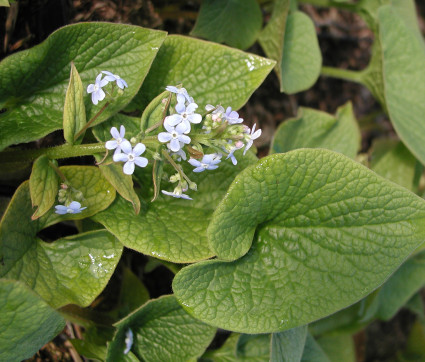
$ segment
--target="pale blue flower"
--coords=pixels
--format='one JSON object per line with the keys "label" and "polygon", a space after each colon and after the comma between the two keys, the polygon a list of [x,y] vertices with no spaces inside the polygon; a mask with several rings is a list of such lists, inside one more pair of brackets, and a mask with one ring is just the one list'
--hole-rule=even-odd
{"label": "pale blue flower", "polygon": [[192,171],[195,172],[201,172],[205,170],[213,170],[219,167],[216,165],[221,162],[221,158],[222,156],[221,154],[213,153],[215,154],[210,154],[204,155],[201,161],[191,158],[188,162],[196,168]]}
{"label": "pale blue flower", "polygon": [[243,155],[245,155],[247,151],[252,145],[254,140],[261,136],[261,129],[259,129],[256,131],[255,132],[256,125],[255,123],[251,131],[250,131],[248,127],[247,135],[245,137],[246,141],[247,141],[245,149],[243,153]]}
{"label": "pale blue flower", "polygon": [[175,126],[182,123],[187,127],[189,132],[191,128],[191,123],[197,124],[202,121],[202,117],[200,114],[194,113],[198,106],[196,103],[191,103],[186,107],[184,103],[177,103],[175,108],[178,113],[169,116],[165,118],[164,125],[167,124],[171,126]]}
{"label": "pale blue flower", "polygon": [[148,163],[147,158],[139,156],[146,150],[145,144],[139,143],[132,149],[130,142],[124,142],[121,144],[121,148],[124,153],[115,153],[112,159],[116,162],[125,162],[123,168],[123,172],[128,175],[132,175],[134,171],[136,165],[140,167],[146,167]]}
{"label": "pale blue flower", "polygon": [[233,112],[231,107],[227,107],[225,114],[223,114],[222,118],[226,120],[230,124],[238,124],[243,122],[243,118],[239,118],[239,116],[238,112],[234,111]]}
{"label": "pale blue flower", "polygon": [[103,74],[106,74],[105,79],[109,82],[110,82],[116,81],[117,86],[121,89],[124,89],[124,87],[128,87],[128,86],[125,80],[121,78],[120,77],[120,76],[114,74],[108,71],[102,71]]}
{"label": "pale blue flower", "polygon": [[185,103],[186,99],[188,103],[193,103],[193,98],[189,96],[189,95],[186,89],[184,88],[178,88],[174,86],[168,86],[167,85],[166,90],[176,94],[178,103]]}
{"label": "pale blue flower", "polygon": [[169,146],[167,146],[170,150],[174,152],[178,152],[181,148],[181,144],[189,144],[191,140],[187,135],[184,135],[190,131],[190,130],[185,123],[179,123],[176,127],[172,126],[166,122],[164,122],[164,126],[167,132],[162,132],[158,134],[158,140],[163,143],[169,142]]}
{"label": "pale blue flower", "polygon": [[[124,138],[125,134],[125,128],[122,124],[120,127],[119,133],[116,127],[112,127],[110,131],[111,134],[114,139],[114,140],[107,141],[105,144],[105,147],[110,150],[111,150],[115,149],[115,153],[119,153],[121,152],[121,148],[123,143],[128,143],[130,142]],[[128,150],[128,145],[127,148]]]}
{"label": "pale blue flower", "polygon": [[64,214],[75,214],[79,213],[88,207],[81,207],[81,205],[80,203],[76,201],[72,201],[68,206],[62,205],[56,205],[55,208],[55,213],[63,215]]}
{"label": "pale blue flower", "polygon": [[228,156],[225,158],[228,159],[230,158],[233,164],[233,165],[237,165],[237,160],[234,155],[234,152],[242,148],[245,145],[240,141],[238,141],[230,150]]}
{"label": "pale blue flower", "polygon": [[170,192],[162,190],[161,190],[163,194],[177,198],[187,199],[188,200],[194,200],[191,198],[187,195],[182,193],[174,192]]}
{"label": "pale blue flower", "polygon": [[126,336],[124,341],[125,345],[125,349],[123,352],[124,354],[128,354],[129,350],[130,351],[133,344],[133,333],[131,329],[129,328],[126,332],[125,336]]}
{"label": "pale blue flower", "polygon": [[91,94],[93,104],[97,105],[99,101],[102,101],[105,97],[105,93],[102,89],[107,83],[108,85],[108,80],[104,79],[100,79],[102,78],[102,73],[101,73],[96,77],[95,84],[89,84],[87,88],[87,93]]}

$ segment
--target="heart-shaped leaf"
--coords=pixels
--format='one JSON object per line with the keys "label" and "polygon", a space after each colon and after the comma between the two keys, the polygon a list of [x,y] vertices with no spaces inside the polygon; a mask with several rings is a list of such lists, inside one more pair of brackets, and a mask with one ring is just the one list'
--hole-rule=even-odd
{"label": "heart-shaped leaf", "polygon": [[[198,174],[188,173],[189,178],[198,184],[198,192],[193,195],[194,200],[184,200],[162,195],[158,200],[147,205],[147,212],[134,215],[129,204],[119,197],[108,209],[93,216],[93,220],[99,222],[112,233],[127,247],[157,258],[178,263],[188,263],[208,258],[213,255],[208,246],[206,235],[206,230],[215,207],[224,195],[228,187],[236,175],[242,170],[256,161],[256,157],[251,153],[247,153],[235,167],[229,160],[221,162],[220,166],[217,170],[209,171]],[[145,174],[146,169],[137,172]],[[146,188],[146,184],[141,186]]]}
{"label": "heart-shaped leaf", "polygon": [[204,322],[226,329],[248,333],[262,333],[280,331],[302,325],[329,315],[358,301],[384,282],[389,276],[425,238],[425,201],[405,189],[385,180],[363,166],[340,154],[325,150],[302,149],[264,158],[238,175],[214,213],[208,232],[209,246],[218,257],[232,262],[218,260],[206,261],[183,268],[173,280],[173,289],[178,299],[190,313]]}
{"label": "heart-shaped leaf", "polygon": [[65,320],[53,309],[22,283],[15,281],[0,279],[0,325],[2,326],[0,332],[0,360],[5,361],[20,361],[31,357],[40,348],[46,343],[56,336],[65,327]]}
{"label": "heart-shaped leaf", "polygon": [[[0,137],[0,150],[12,144],[35,140],[62,127],[62,118],[65,94],[68,85],[70,64],[72,60],[81,77],[84,88],[95,81],[96,76],[104,69],[122,77],[128,84],[124,94],[111,104],[107,108],[96,121],[98,123],[106,119],[121,109],[132,99],[139,89],[159,48],[164,40],[166,33],[129,25],[105,23],[82,23],[64,27],[56,31],[43,43],[31,49],[17,53],[4,59],[0,64],[0,109],[4,110],[0,115],[2,130]],[[84,101],[88,119],[91,119],[104,104],[92,105],[90,94],[86,94]]]}
{"label": "heart-shaped leaf", "polygon": [[[31,217],[33,211],[30,198],[28,182],[24,182],[17,190],[0,224],[0,244],[2,248],[3,261],[0,267],[0,276],[10,279],[22,281],[31,288],[53,307],[58,307],[71,303],[87,306],[102,291],[112,274],[121,256],[122,246],[111,234],[104,230],[89,232],[61,239],[51,243],[45,243],[37,237],[37,233],[44,227],[60,220],[67,215],[48,214],[32,222]],[[79,180],[79,167],[67,167],[72,172],[64,172],[72,182]],[[86,178],[87,186],[94,194],[98,189],[94,179]],[[94,200],[88,198],[88,206]],[[92,211],[96,212],[96,205]],[[68,216],[76,217],[78,214]],[[83,288],[85,293],[80,293]]]}
{"label": "heart-shaped leaf", "polygon": [[288,120],[281,124],[276,131],[272,144],[270,153],[282,153],[301,148],[323,148],[342,153],[349,157],[354,159],[360,146],[360,131],[354,116],[351,103],[347,103],[345,106],[338,108],[335,116],[317,110],[301,107],[296,118]]}
{"label": "heart-shaped leaf", "polygon": [[173,35],[166,38],[139,93],[132,102],[142,109],[169,85],[176,85],[181,83],[187,90],[202,110],[206,104],[221,104],[237,109],[244,105],[250,96],[262,82],[275,65],[275,61],[252,54],[247,53],[221,45],[182,36]]}
{"label": "heart-shaped leaf", "polygon": [[223,0],[204,0],[201,5],[196,23],[190,35],[201,37],[219,43],[225,43],[235,48],[245,49],[252,45],[255,41],[262,26],[262,15],[260,7],[256,0],[235,0],[231,1]]}
{"label": "heart-shaped leaf", "polygon": [[183,308],[179,305],[174,296],[170,295],[150,301],[127,317],[115,325],[118,329],[114,339],[108,347],[108,352],[106,361],[117,361],[122,359],[125,343],[126,332],[131,329],[133,336],[133,342],[131,350],[139,359],[147,362],[154,361],[186,361],[192,358],[199,357],[205,350],[215,335],[216,329],[201,322],[195,319],[185,312]]}

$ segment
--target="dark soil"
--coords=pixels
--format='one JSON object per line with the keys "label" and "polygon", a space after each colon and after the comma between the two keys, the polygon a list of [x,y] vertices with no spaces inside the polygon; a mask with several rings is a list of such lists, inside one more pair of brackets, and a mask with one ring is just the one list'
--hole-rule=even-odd
{"label": "dark soil", "polygon": [[[201,1],[168,0],[19,0],[18,4],[13,5],[10,9],[0,8],[0,59],[15,52],[29,48],[43,41],[48,35],[61,26],[82,21],[106,21],[118,23],[128,23],[175,33],[188,35],[194,24]],[[263,129],[263,135],[257,142],[260,157],[267,154],[273,133],[281,122],[296,115],[299,106],[306,106],[332,113],[339,107],[348,101],[352,102],[362,130],[363,141],[362,152],[367,152],[373,138],[394,134],[392,126],[368,90],[361,85],[329,78],[321,77],[313,87],[307,91],[291,96],[280,93],[278,79],[272,72],[240,112],[248,125],[256,123]],[[365,68],[370,58],[373,35],[362,20],[354,14],[333,9],[320,9],[304,4],[301,8],[312,18],[315,23],[323,56],[324,65],[356,70]],[[410,312],[401,312],[389,323],[376,322],[355,337],[359,361],[391,361],[403,347],[414,317]],[[49,343],[33,357],[31,361],[78,361],[78,357],[70,345],[67,339],[79,333],[77,326],[67,326],[62,334]],[[147,285],[153,297],[170,292],[169,285],[173,275],[166,268],[160,267],[152,271],[156,280],[163,280],[159,285]],[[132,262],[135,266],[134,271],[140,274],[147,260],[144,256],[131,255]],[[16,186],[11,181],[1,181],[0,192],[3,196],[10,196]],[[425,30],[425,1],[417,0],[417,4],[421,29]],[[264,55],[259,45],[254,45],[249,51],[257,54]],[[39,142],[51,145],[55,143],[55,135]],[[266,21],[269,14],[264,14]],[[366,117],[372,113],[374,117]]]}

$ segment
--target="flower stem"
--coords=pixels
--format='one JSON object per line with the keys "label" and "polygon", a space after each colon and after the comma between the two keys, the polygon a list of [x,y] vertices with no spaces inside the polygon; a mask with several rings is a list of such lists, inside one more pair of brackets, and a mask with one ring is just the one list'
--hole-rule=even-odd
{"label": "flower stem", "polygon": [[15,148],[6,150],[0,153],[0,164],[19,162],[30,162],[42,155],[46,155],[51,159],[57,159],[92,155],[105,152],[105,147],[104,143],[94,143],[96,144],[72,145],[66,144],[59,146],[48,148],[33,149],[19,150]]}
{"label": "flower stem", "polygon": [[333,67],[329,67],[323,66],[321,72],[322,75],[337,78],[354,82],[358,83],[362,83],[362,74],[364,74],[360,71],[355,71],[337,68]]}
{"label": "flower stem", "polygon": [[85,125],[74,137],[74,141],[75,141],[89,128],[107,107],[109,104],[109,102],[106,102],[104,106],[100,109],[92,119],[87,123]]}

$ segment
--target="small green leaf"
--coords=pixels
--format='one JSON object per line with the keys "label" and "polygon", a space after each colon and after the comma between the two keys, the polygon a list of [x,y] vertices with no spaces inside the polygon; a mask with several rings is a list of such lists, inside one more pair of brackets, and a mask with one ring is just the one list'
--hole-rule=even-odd
{"label": "small green leaf", "polygon": [[252,54],[247,53],[221,45],[176,35],[172,35],[166,38],[139,93],[132,102],[142,109],[169,85],[176,85],[181,83],[187,90],[202,110],[208,104],[230,106],[235,109],[242,107],[251,95],[263,81],[275,65],[275,61]]}
{"label": "small green leaf", "polygon": [[310,333],[307,334],[307,335],[305,347],[304,351],[301,362],[331,362],[330,360],[321,347]]}
{"label": "small green leaf", "polygon": [[297,327],[283,332],[277,333],[272,333],[271,350],[271,361],[278,362],[300,362],[304,351],[307,334],[307,326],[303,326],[301,327]]}
{"label": "small green leaf", "polygon": [[363,166],[340,154],[326,150],[303,149],[264,158],[238,175],[214,213],[208,229],[209,246],[221,260],[204,261],[184,268],[177,274],[173,282],[173,289],[177,298],[192,315],[205,322],[225,329],[247,333],[263,333],[280,331],[309,323],[345,308],[363,298],[383,283],[388,277],[425,239],[425,201],[405,189],[385,180]]}
{"label": "small green leaf", "polygon": [[378,173],[380,175],[412,191],[413,191],[413,184],[415,173],[416,160],[409,150],[405,147],[403,143],[399,141],[386,139],[388,140],[378,140],[374,142],[371,157],[371,169]]}
{"label": "small green leaf", "polygon": [[[102,291],[113,272],[122,252],[122,247],[111,234],[103,230],[80,234],[58,240],[52,243],[45,243],[37,237],[37,233],[46,226],[63,219],[67,215],[47,214],[39,219],[32,221],[31,216],[33,212],[30,198],[28,182],[24,182],[17,190],[4,215],[0,225],[0,244],[2,251],[3,262],[0,266],[0,276],[21,281],[31,288],[52,306],[57,307],[72,303],[87,306]],[[95,178],[80,178],[82,182],[86,181],[86,187],[91,188],[93,193],[100,191],[96,197],[90,196],[86,199],[88,206],[99,197],[108,198],[102,195],[102,190],[98,190]],[[78,180],[79,167],[61,168],[70,180]],[[108,200],[99,200],[100,208],[108,206]],[[98,206],[94,206],[92,211],[96,212]],[[78,214],[68,216],[78,217]],[[80,293],[83,288],[85,293]]]}
{"label": "small green leaf", "polygon": [[269,21],[262,31],[258,39],[261,46],[268,57],[277,61],[275,69],[281,82],[282,63],[287,19],[290,5],[290,0],[275,0],[271,17]]}
{"label": "small green leaf", "polygon": [[387,5],[380,8],[378,12],[380,40],[382,45],[383,55],[383,76],[385,84],[385,98],[390,118],[398,135],[404,143],[417,158],[424,164],[425,160],[425,130],[423,124],[423,114],[425,114],[425,104],[423,95],[425,94],[425,59],[424,44],[408,26],[392,6]]}
{"label": "small green leaf", "polygon": [[340,334],[336,335],[326,335],[321,337],[317,339],[317,342],[320,346],[328,358],[332,362],[356,362],[357,360],[355,351],[355,347],[353,337],[349,334]]}
{"label": "small green leaf", "polygon": [[[167,33],[129,25],[105,23],[84,23],[67,26],[56,31],[42,43],[33,48],[9,56],[0,63],[0,108],[7,110],[0,114],[2,129],[0,136],[0,150],[12,144],[36,140],[55,130],[62,128],[64,98],[69,79],[69,64],[73,61],[81,76],[83,89],[94,82],[97,75],[103,70],[107,70],[125,79],[128,85],[123,95],[109,105],[96,121],[96,124],[102,122],[120,110],[132,99],[139,89]],[[85,94],[84,102],[87,113],[87,119],[91,119],[103,106],[102,101],[96,106],[92,103],[90,94]]]}
{"label": "small green leaf", "polygon": [[[166,91],[154,98],[144,110],[141,119],[141,130],[145,131],[149,128],[163,121],[164,117],[166,116],[165,112],[167,107],[169,107],[170,102],[172,94]],[[149,135],[153,135],[158,133],[158,131],[153,133],[149,133]]]}
{"label": "small green leaf", "polygon": [[213,338],[215,334],[216,329],[198,321],[186,313],[176,300],[174,296],[170,295],[150,301],[126,318],[115,324],[118,330],[114,339],[108,347],[108,353],[106,361],[120,361],[123,354],[125,334],[130,327],[134,337],[131,350],[139,359],[147,362],[154,361],[186,361],[191,358],[199,357],[205,350]]}
{"label": "small green leaf", "polygon": [[119,300],[119,307],[121,315],[120,317],[127,315],[144,304],[150,299],[148,290],[146,288],[139,278],[129,269],[123,266],[122,271],[122,275],[121,290]]}
{"label": "small green leaf", "polygon": [[56,199],[58,188],[59,180],[58,176],[54,170],[50,165],[50,161],[46,155],[41,156],[34,162],[29,182],[32,205],[38,207],[31,218],[34,220],[44,215],[53,205]]}
{"label": "small green leaf", "polygon": [[41,348],[46,343],[55,337],[65,327],[65,320],[54,310],[22,283],[10,280],[0,279],[0,361],[20,361],[29,358]]}
{"label": "small green leaf", "polygon": [[[198,184],[198,191],[193,195],[195,200],[188,200],[176,199],[162,195],[155,202],[147,204],[147,210],[145,214],[134,215],[129,205],[120,197],[106,210],[95,215],[93,219],[101,224],[112,233],[127,247],[151,256],[176,263],[190,263],[214,256],[208,246],[206,231],[214,208],[225,194],[228,187],[236,175],[247,166],[253,164],[257,158],[249,152],[235,166],[228,160],[221,163],[219,169],[199,174],[187,173],[191,180]],[[148,171],[144,169],[135,171],[144,174]],[[153,197],[149,196],[149,200]]]}
{"label": "small green leaf", "polygon": [[209,361],[218,362],[234,362],[236,359],[236,348],[240,335],[241,334],[235,333],[231,333],[224,343],[219,349],[213,350],[208,349],[201,358],[200,361],[204,362],[211,362]]}
{"label": "small green leaf", "polygon": [[219,43],[225,43],[235,48],[245,49],[252,45],[255,41],[262,26],[262,15],[260,7],[256,0],[234,0],[230,1],[224,0],[204,0],[201,5],[196,23],[192,30],[191,35],[204,38]]}
{"label": "small green leaf", "polygon": [[84,102],[84,95],[85,91],[83,88],[82,82],[78,72],[73,62],[71,62],[71,71],[69,83],[66,93],[65,100],[63,118],[64,139],[71,145],[75,143],[80,144],[85,134],[81,135],[76,141],[75,137],[78,133],[86,124],[86,114]]}
{"label": "small green leaf", "polygon": [[281,124],[274,135],[270,153],[282,153],[300,148],[324,148],[345,154],[347,156],[354,159],[360,146],[360,131],[353,113],[352,105],[350,102],[339,108],[335,116],[317,110],[301,107],[296,118],[288,120]]}
{"label": "small green leaf", "polygon": [[254,335],[242,334],[239,339],[237,343],[236,350],[236,354],[237,360],[257,362],[261,362],[269,360],[270,356],[270,344],[271,338],[270,334],[260,334]]}

